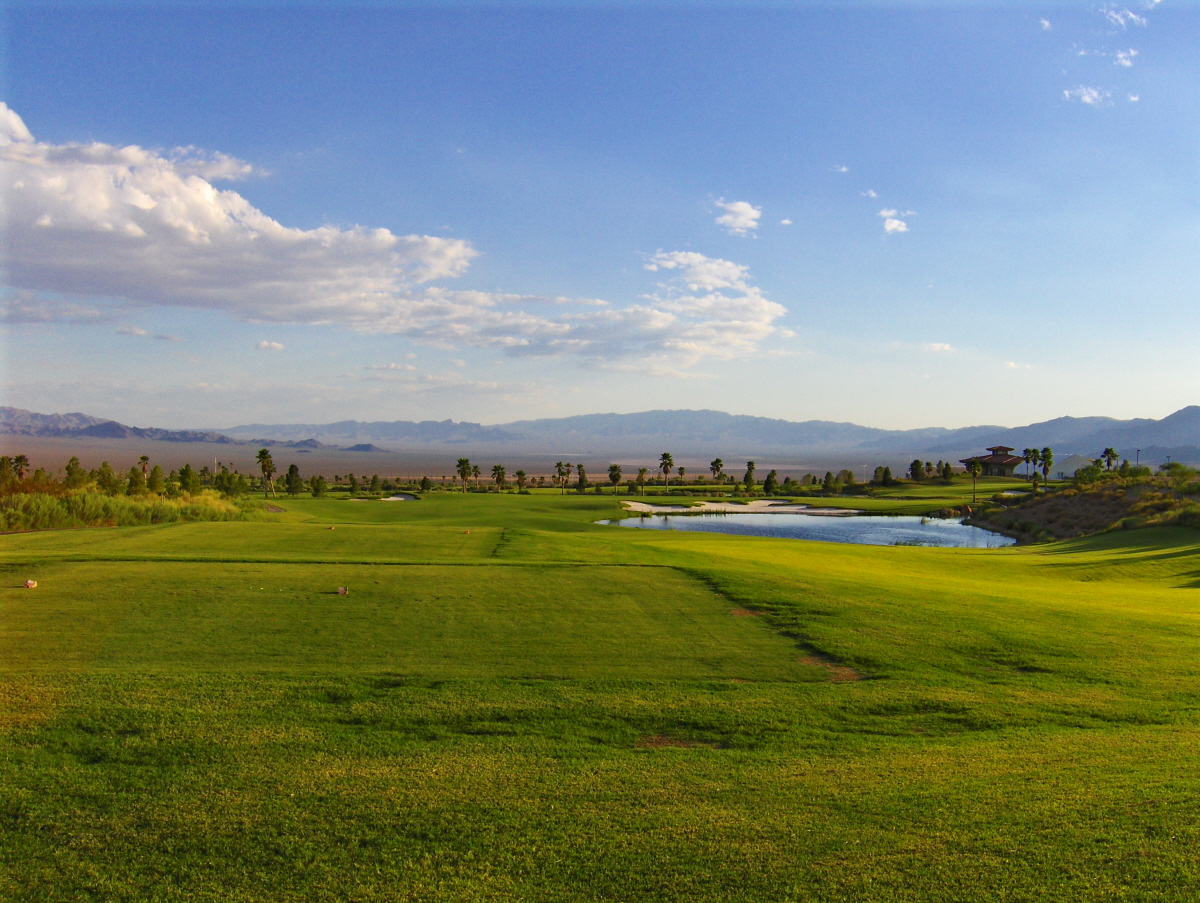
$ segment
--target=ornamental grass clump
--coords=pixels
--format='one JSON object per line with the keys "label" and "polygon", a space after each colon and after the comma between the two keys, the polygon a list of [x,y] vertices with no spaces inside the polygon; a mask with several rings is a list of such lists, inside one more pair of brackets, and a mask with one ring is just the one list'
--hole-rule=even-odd
{"label": "ornamental grass clump", "polygon": [[130,526],[199,521],[237,521],[266,520],[269,516],[261,503],[245,499],[233,501],[207,491],[199,494],[174,498],[113,496],[97,492],[77,492],[59,496],[42,493],[28,493],[0,496],[0,530],[11,532],[101,526]]}

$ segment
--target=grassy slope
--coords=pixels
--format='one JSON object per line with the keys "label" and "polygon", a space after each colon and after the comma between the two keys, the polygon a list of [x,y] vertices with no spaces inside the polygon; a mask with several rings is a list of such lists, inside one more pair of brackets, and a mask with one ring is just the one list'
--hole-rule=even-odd
{"label": "grassy slope", "polygon": [[[612,497],[436,496],[418,503],[288,502],[284,524],[199,524],[0,537],[0,898],[19,900],[573,900],[1184,900],[1200,896],[1198,729],[1200,541],[1194,531],[1147,530],[1049,546],[991,551],[861,547],[592,526],[617,508]],[[858,670],[867,680],[830,682],[833,661]],[[14,588],[30,575],[42,584],[34,593]]]}

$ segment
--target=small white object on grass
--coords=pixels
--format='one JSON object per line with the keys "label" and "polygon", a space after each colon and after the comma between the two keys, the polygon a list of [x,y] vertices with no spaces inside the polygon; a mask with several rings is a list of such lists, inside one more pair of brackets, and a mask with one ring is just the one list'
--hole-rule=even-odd
{"label": "small white object on grass", "polygon": [[38,587],[37,581],[33,580],[27,580],[24,585],[24,588],[31,589]]}

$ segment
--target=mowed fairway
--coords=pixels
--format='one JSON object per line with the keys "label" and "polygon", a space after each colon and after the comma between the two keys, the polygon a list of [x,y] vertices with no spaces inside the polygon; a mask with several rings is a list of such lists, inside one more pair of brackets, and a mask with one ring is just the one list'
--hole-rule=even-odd
{"label": "mowed fairway", "polygon": [[998,550],[879,548],[593,526],[617,509],[611,497],[437,496],[409,504],[287,500],[279,523],[184,525],[0,536],[0,900],[324,901],[345,900],[1200,900],[1200,537],[1193,531],[1140,531],[1051,546]]}

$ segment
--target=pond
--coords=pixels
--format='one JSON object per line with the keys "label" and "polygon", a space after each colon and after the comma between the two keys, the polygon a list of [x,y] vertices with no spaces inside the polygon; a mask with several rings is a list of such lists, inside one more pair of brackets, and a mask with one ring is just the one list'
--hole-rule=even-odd
{"label": "pond", "polygon": [[598,521],[603,524],[642,529],[691,531],[877,545],[905,545],[970,548],[998,548],[1016,544],[1014,539],[977,527],[963,524],[960,520],[906,516],[861,515],[840,517],[807,516],[800,514],[774,514],[765,512],[744,514],[652,515]]}

